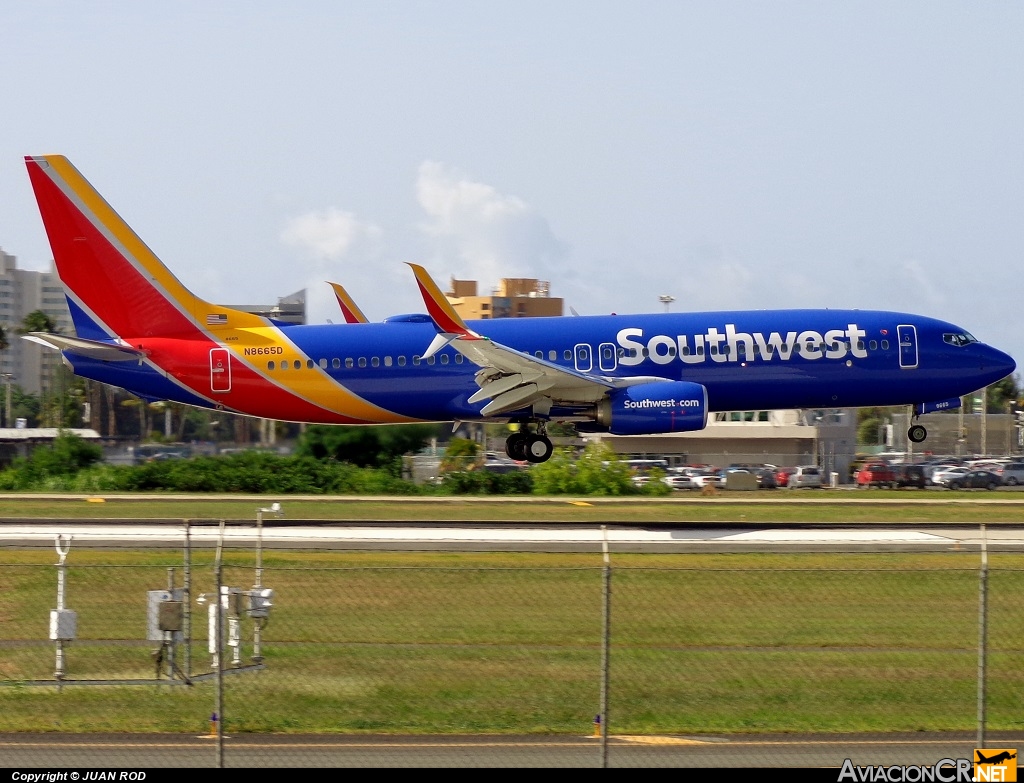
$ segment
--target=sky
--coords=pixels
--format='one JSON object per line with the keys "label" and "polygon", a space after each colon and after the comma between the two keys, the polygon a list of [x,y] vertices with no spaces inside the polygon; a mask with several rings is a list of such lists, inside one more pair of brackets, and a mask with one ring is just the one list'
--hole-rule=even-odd
{"label": "sky", "polygon": [[64,153],[187,287],[203,298],[225,304],[268,303],[305,287],[311,322],[342,321],[326,280],[341,282],[371,320],[423,309],[408,262],[424,264],[444,288],[451,277],[477,280],[484,294],[503,277],[537,277],[579,314],[661,312],[668,294],[672,311],[813,307],[899,310],[948,320],[1024,360],[1020,302],[1024,263],[1024,3],[932,0],[817,2],[533,0],[345,0],[341,2],[64,2],[0,3],[0,247],[27,269],[48,269],[51,256],[22,161],[25,154]]}

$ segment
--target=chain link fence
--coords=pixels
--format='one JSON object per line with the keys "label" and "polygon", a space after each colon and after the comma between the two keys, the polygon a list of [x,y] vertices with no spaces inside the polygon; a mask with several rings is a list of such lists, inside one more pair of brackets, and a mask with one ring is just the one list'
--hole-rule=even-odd
{"label": "chain link fence", "polygon": [[[0,548],[0,737],[15,737],[8,763],[47,765],[240,766],[582,766],[727,765],[780,766],[796,764],[782,744],[756,743],[761,738],[810,732],[823,738],[929,731],[959,733],[972,740],[982,731],[1024,734],[1020,708],[1024,695],[1024,554],[993,553],[982,570],[978,553],[876,553],[616,554],[607,565],[595,554],[289,551],[210,551],[102,549],[71,548],[64,565],[64,612],[75,612],[74,627],[54,627],[59,571],[52,549]],[[742,745],[749,750],[741,759],[720,753]]]}

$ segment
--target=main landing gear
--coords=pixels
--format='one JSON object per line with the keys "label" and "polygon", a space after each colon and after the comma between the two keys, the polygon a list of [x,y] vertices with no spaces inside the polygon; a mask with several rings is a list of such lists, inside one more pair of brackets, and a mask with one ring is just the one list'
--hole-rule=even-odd
{"label": "main landing gear", "polygon": [[520,431],[512,433],[506,440],[506,453],[512,459],[518,461],[528,461],[532,463],[541,463],[546,461],[552,456],[553,446],[546,434],[546,422],[536,422],[537,432],[533,434],[527,430],[525,424],[520,425],[524,427]]}
{"label": "main landing gear", "polygon": [[908,437],[911,442],[918,443],[924,442],[927,436],[927,431],[925,427],[919,424],[911,426],[908,430]]}

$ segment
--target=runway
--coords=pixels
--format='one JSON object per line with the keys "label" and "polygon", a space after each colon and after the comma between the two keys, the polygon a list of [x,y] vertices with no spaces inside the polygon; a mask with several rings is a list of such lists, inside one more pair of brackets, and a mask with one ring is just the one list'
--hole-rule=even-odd
{"label": "runway", "polygon": [[[507,736],[369,735],[347,736],[301,735],[248,735],[225,739],[224,766],[245,768],[298,766],[305,767],[544,767],[581,768],[601,766],[600,739],[586,736]],[[614,767],[762,768],[767,767],[820,768],[822,780],[835,780],[845,758],[857,765],[934,765],[941,759],[973,758],[975,737],[966,733],[825,734],[677,736],[610,736],[607,762]],[[153,772],[172,767],[216,767],[216,743],[207,737],[193,735],[53,734],[0,734],[0,751],[9,767],[50,768],[141,768]],[[1018,731],[993,734],[989,747],[1017,748],[1024,744],[1024,737]],[[147,774],[146,781],[165,779],[161,774]]]}
{"label": "runway", "polygon": [[[797,551],[919,551],[980,550],[982,539],[979,527],[936,527],[904,528],[867,525],[825,526],[751,526],[721,524],[666,527],[582,524],[533,526],[481,525],[336,524],[335,523],[262,527],[263,546],[276,549],[495,551],[599,552],[606,542],[611,552]],[[0,546],[51,546],[58,535],[72,536],[75,546],[181,548],[187,539],[184,525],[51,521],[0,525]],[[1024,527],[988,527],[984,538],[992,551],[1024,551]],[[259,534],[253,523],[232,523],[223,530],[225,547],[244,548],[255,546]],[[188,537],[191,547],[214,547],[221,534],[217,526],[189,526]]]}

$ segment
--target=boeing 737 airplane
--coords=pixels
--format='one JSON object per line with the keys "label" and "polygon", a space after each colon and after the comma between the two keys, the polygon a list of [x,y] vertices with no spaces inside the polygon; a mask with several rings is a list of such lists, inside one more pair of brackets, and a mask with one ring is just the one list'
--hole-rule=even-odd
{"label": "boeing 737 airplane", "polygon": [[[795,310],[649,314],[463,321],[422,266],[411,265],[428,313],[396,316],[370,324],[339,285],[334,288],[349,324],[295,325],[205,302],[185,288],[64,156],[50,155],[25,160],[75,326],[76,336],[35,333],[27,337],[59,351],[76,374],[125,389],[148,400],[166,400],[264,418],[327,424],[375,424],[429,421],[515,422],[522,425],[505,444],[510,457],[543,463],[553,451],[545,430],[550,422],[574,422],[579,429],[624,435],[701,431],[713,411],[913,405],[915,415],[958,407],[961,398],[1014,372],[1015,360],[951,323],[907,313],[859,310]],[[914,423],[908,435],[916,443],[926,439],[925,427]]]}

